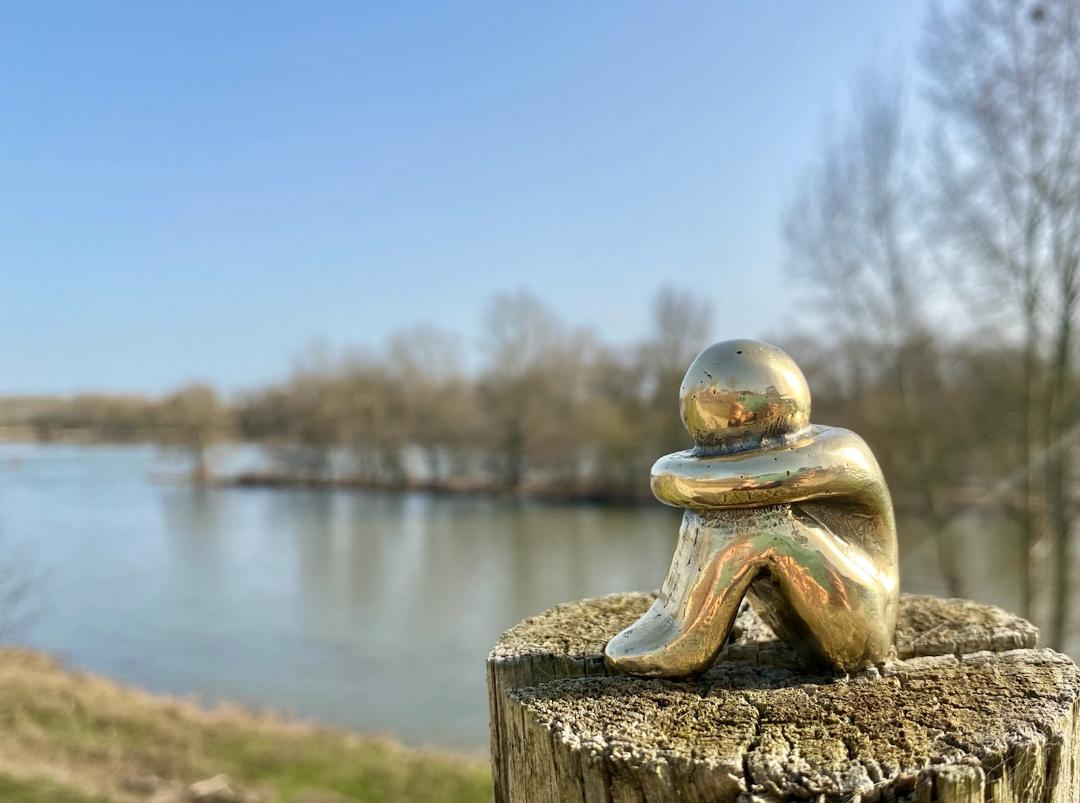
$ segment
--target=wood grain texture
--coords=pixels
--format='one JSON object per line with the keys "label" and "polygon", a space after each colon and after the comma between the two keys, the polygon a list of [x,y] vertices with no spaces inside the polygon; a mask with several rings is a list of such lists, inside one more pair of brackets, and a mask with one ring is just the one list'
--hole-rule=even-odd
{"label": "wood grain texture", "polygon": [[1070,660],[1050,650],[1036,649],[1037,632],[1031,624],[996,608],[967,601],[902,596],[894,657],[853,677],[806,673],[747,606],[740,614],[734,638],[708,673],[679,681],[608,676],[601,655],[607,639],[638,617],[653,600],[648,594],[621,594],[557,606],[508,630],[490,654],[487,662],[496,801],[500,803],[571,801],[606,803],[670,801],[1038,801],[1072,803],[1080,798],[1080,672]]}

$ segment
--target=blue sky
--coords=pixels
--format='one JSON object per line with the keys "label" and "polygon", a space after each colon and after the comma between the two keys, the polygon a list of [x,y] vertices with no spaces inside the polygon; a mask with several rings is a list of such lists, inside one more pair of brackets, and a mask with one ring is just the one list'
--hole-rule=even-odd
{"label": "blue sky", "polygon": [[4,9],[0,31],[0,334],[0,393],[112,390],[160,392],[187,380],[205,379],[236,390],[282,376],[295,355],[318,338],[332,345],[377,345],[393,330],[425,322],[458,332],[469,347],[477,346],[482,308],[495,291],[527,287],[573,324],[593,324],[607,340],[629,341],[647,329],[650,298],[663,283],[700,289],[715,305],[717,338],[774,333],[801,319],[802,289],[785,275],[781,220],[799,178],[818,154],[826,117],[841,111],[860,71],[909,67],[923,20],[924,5],[912,2],[610,3],[272,3],[30,3]]}

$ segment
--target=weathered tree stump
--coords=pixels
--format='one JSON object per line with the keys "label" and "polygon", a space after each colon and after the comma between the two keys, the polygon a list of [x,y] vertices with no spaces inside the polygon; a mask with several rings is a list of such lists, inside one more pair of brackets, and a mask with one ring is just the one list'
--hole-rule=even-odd
{"label": "weathered tree stump", "polygon": [[496,801],[503,802],[740,801],[802,800],[835,801],[1077,801],[1080,797],[1080,671],[1068,658],[1048,649],[1036,649],[1037,631],[1030,623],[988,605],[918,596],[902,596],[893,658],[855,676],[814,675],[796,669],[794,656],[747,607],[741,612],[733,639],[712,669],[700,676],[676,681],[607,675],[601,653],[608,638],[638,617],[654,599],[650,594],[622,594],[561,605],[518,625],[503,635],[487,662]]}

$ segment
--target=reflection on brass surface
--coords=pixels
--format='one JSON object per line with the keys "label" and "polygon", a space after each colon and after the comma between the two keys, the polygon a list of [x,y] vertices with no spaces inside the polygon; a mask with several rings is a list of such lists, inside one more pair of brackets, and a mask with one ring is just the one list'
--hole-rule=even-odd
{"label": "reflection on brass surface", "polygon": [[710,346],[693,361],[680,388],[681,418],[697,444],[692,449],[664,456],[652,467],[651,488],[659,501],[686,509],[674,557],[655,604],[637,621],[610,640],[605,651],[610,668],[645,676],[680,676],[707,670],[724,644],[744,595],[779,636],[815,662],[848,672],[882,660],[892,644],[898,596],[897,543],[890,495],[874,456],[861,438],[848,430],[810,424],[810,392],[800,369],[788,355],[773,346],[750,340],[733,340]]}

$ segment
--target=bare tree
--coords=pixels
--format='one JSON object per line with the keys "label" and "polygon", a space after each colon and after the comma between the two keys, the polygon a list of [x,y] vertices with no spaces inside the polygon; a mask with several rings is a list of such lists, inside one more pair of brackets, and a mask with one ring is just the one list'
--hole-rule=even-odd
{"label": "bare tree", "polygon": [[712,308],[702,294],[668,285],[659,289],[653,299],[651,329],[640,349],[638,363],[645,401],[644,420],[638,424],[644,427],[643,445],[649,452],[658,455],[689,446],[689,440],[677,413],[677,393],[683,376],[691,361],[707,346],[712,327]]}
{"label": "bare tree", "polygon": [[207,452],[211,445],[222,438],[229,430],[231,423],[231,413],[221,402],[213,388],[205,384],[191,384],[176,391],[165,398],[158,407],[157,415],[162,428],[162,441],[187,448],[192,456],[192,480],[197,484],[206,484],[210,478]]}
{"label": "bare tree", "polygon": [[442,480],[449,462],[448,457],[464,450],[477,431],[471,389],[463,374],[463,360],[458,342],[453,335],[428,325],[422,325],[396,334],[388,341],[388,369],[401,390],[403,409],[399,413],[404,417],[409,440],[422,449],[426,457],[429,479],[434,482]]}
{"label": "bare tree", "polygon": [[[942,494],[944,452],[932,435],[932,420],[941,416],[939,384],[924,302],[930,279],[924,263],[911,201],[915,196],[911,168],[905,152],[900,86],[869,77],[863,83],[852,118],[840,136],[828,142],[822,162],[812,174],[788,214],[786,229],[792,269],[822,292],[820,308],[837,336],[837,354],[853,355],[852,346],[858,344],[870,352],[871,362],[891,372],[895,390],[895,412],[902,435],[894,443],[905,450],[906,466],[897,466],[896,455],[885,455],[895,472],[902,469],[920,499],[923,517],[936,539],[939,567],[950,595],[963,595],[964,584],[956,547],[947,533],[948,516]],[[932,397],[935,409],[926,407]]]}
{"label": "bare tree", "polygon": [[488,307],[483,347],[487,359],[477,390],[485,416],[484,425],[502,484],[509,488],[519,487],[530,464],[558,474],[561,482],[575,482],[582,462],[580,448],[587,384],[587,368],[593,348],[591,335],[583,331],[568,330],[547,308],[526,291],[496,296]]}
{"label": "bare tree", "polygon": [[1023,591],[1023,611],[1029,615],[1041,608],[1036,593],[1048,551],[1054,550],[1051,643],[1062,644],[1069,610],[1073,507],[1068,491],[1073,451],[1065,435],[1075,419],[1075,392],[1070,381],[1073,357],[1073,327],[1080,288],[1080,16],[1077,0],[969,0],[950,13],[936,12],[929,22],[925,55],[931,98],[938,115],[934,165],[937,228],[945,256],[989,302],[1010,310],[1021,331],[1025,396],[1021,448],[1022,460],[1020,518],[1027,547]]}

